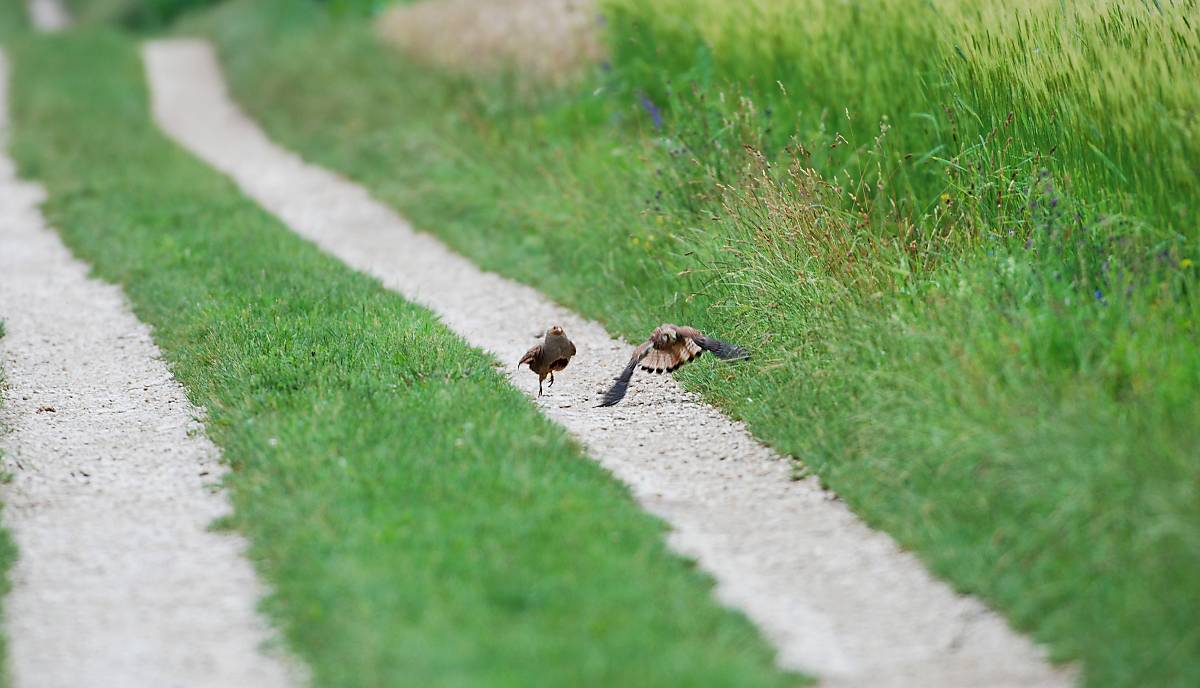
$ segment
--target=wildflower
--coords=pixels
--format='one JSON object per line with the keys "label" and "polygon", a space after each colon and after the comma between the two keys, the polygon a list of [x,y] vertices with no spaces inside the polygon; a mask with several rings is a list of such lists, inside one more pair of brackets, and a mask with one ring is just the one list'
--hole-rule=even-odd
{"label": "wildflower", "polygon": [[656,130],[661,130],[663,127],[663,120],[661,110],[643,93],[639,93],[639,101],[645,111],[650,115],[653,125]]}
{"label": "wildflower", "polygon": [[1184,259],[1180,261],[1180,267],[1185,269],[1193,266],[1194,264],[1191,259]]}

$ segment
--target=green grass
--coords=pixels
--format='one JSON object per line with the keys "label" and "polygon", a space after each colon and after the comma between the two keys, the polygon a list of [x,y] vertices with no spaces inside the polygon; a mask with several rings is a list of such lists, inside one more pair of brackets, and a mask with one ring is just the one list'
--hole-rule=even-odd
{"label": "green grass", "polygon": [[15,155],[25,177],[41,180],[51,192],[45,213],[75,254],[91,263],[100,277],[122,285],[194,403],[207,408],[207,430],[233,469],[228,481],[236,513],[232,525],[249,536],[254,563],[275,591],[266,604],[294,650],[311,666],[318,686],[787,685],[799,681],[772,668],[772,654],[747,621],[713,602],[708,578],[664,549],[662,524],[641,512],[625,489],[589,459],[494,369],[495,361],[468,347],[430,315],[314,249],[240,196],[228,181],[167,142],[150,123],[136,44],[113,32],[89,32],[22,41],[14,47]]}
{"label": "green grass", "polygon": [[[1200,70],[1200,2],[1189,0],[1126,2],[1096,0],[1062,3],[1057,0],[959,2],[955,0],[883,0],[871,3],[842,4],[811,0],[668,0],[649,4],[632,0],[601,0],[611,28],[615,80],[627,93],[642,89],[666,105],[668,83],[701,82],[750,94],[761,108],[772,107],[778,141],[794,134],[811,147],[822,147],[838,132],[850,142],[826,161],[819,155],[815,161],[828,175],[841,170],[886,180],[886,198],[921,211],[953,185],[957,162],[991,183],[976,190],[980,210],[988,210],[1002,177],[996,156],[972,155],[987,138],[999,138],[1011,158],[1034,157],[1071,178],[1076,194],[1114,210],[1133,213],[1162,231],[1200,239],[1200,165],[1199,81],[1187,76]],[[878,136],[881,120],[890,127],[879,156],[863,157],[860,149]]]}
{"label": "green grass", "polygon": [[133,29],[142,30],[150,30],[159,29],[184,14],[215,4],[216,0],[63,0],[75,22],[82,25],[117,24]]}
{"label": "green grass", "polygon": [[[939,94],[907,88],[929,72],[892,82],[888,75],[909,65],[941,64],[943,43],[910,44],[911,19],[838,24],[825,42],[759,40],[800,52],[805,65],[830,61],[808,89],[786,85],[788,97],[766,96],[774,62],[754,62],[755,34],[730,44],[728,66],[719,51],[688,61],[689,43],[663,40],[662,26],[634,29],[634,21],[657,21],[688,34],[706,14],[658,14],[650,2],[613,17],[614,65],[562,90],[510,88],[511,80],[475,81],[416,64],[377,46],[363,21],[329,20],[309,3],[234,1],[184,28],[215,36],[237,97],[275,138],[315,161],[345,173],[485,267],[520,279],[630,337],[666,320],[688,322],[753,347],[759,368],[688,368],[681,377],[779,449],[801,458],[869,522],[888,531],[959,588],[980,595],[1050,647],[1057,658],[1082,661],[1087,686],[1200,685],[1200,592],[1191,573],[1200,569],[1200,342],[1195,233],[1178,212],[1160,190],[1193,188],[1182,170],[1195,158],[1182,140],[1172,160],[1138,170],[1129,186],[1110,190],[1106,173],[1066,144],[1086,119],[1104,116],[1069,88],[1060,96],[1080,100],[1077,117],[1039,139],[1032,120],[957,128],[941,120]],[[870,136],[890,107],[931,128],[897,136],[908,143],[932,135],[930,147],[907,150]],[[1126,102],[1104,132],[1135,123],[1144,141],[1158,119]],[[846,144],[826,146],[851,108]],[[664,112],[661,128],[653,123],[639,90]],[[1128,177],[1132,158],[1104,153]],[[659,42],[625,47],[645,30]],[[890,44],[915,53],[891,61]],[[832,49],[850,40],[845,57]]]}
{"label": "green grass", "polygon": [[7,40],[20,34],[27,28],[28,20],[23,2],[5,2],[0,4],[0,40]]}

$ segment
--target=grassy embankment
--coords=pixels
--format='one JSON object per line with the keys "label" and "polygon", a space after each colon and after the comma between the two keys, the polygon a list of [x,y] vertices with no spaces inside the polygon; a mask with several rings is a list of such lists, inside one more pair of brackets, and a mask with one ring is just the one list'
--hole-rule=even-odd
{"label": "grassy embankment", "polygon": [[331,20],[312,3],[235,0],[186,28],[215,36],[238,99],[280,142],[359,181],[483,266],[528,282],[624,335],[637,336],[664,319],[688,322],[750,345],[761,364],[756,369],[700,366],[684,371],[685,382],[751,425],[757,436],[803,460],[870,522],[888,531],[961,589],[979,594],[1066,659],[1082,660],[1090,686],[1170,686],[1200,683],[1200,593],[1190,572],[1200,569],[1200,349],[1197,345],[1197,109],[1200,25],[1187,17],[1195,2],[1133,7],[1111,1],[1078,4],[1062,16],[1059,4],[988,2],[973,16],[942,3],[901,0],[849,7],[804,1],[604,3],[612,61],[570,89],[543,89],[510,73],[453,76],[379,46],[365,19]]}
{"label": "grassy embankment", "polygon": [[51,195],[45,211],[76,255],[92,263],[100,277],[122,285],[193,401],[207,409],[207,430],[233,469],[228,481],[236,513],[232,525],[248,535],[255,564],[275,590],[267,607],[321,686],[464,685],[786,685],[797,681],[772,668],[771,653],[747,621],[712,602],[708,579],[664,549],[661,524],[640,511],[628,494],[493,369],[494,361],[467,346],[429,314],[314,249],[239,195],[228,181],[170,144],[150,122],[137,45],[115,33],[89,31],[19,42],[11,48],[15,69],[13,153],[26,177],[44,182]]}

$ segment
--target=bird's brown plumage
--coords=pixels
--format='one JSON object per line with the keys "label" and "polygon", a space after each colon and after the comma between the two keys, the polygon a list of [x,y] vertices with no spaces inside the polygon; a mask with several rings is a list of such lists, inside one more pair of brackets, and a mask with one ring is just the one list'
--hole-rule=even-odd
{"label": "bird's brown plumage", "polygon": [[749,354],[739,346],[708,337],[695,328],[664,324],[654,330],[649,339],[636,348],[629,362],[604,396],[600,406],[613,406],[624,398],[633,374],[637,367],[660,374],[664,372],[671,373],[691,361],[700,357],[703,352],[707,351],[724,360],[741,360],[749,358]]}
{"label": "bird's brown plumage", "polygon": [[565,369],[576,352],[576,346],[566,337],[562,327],[555,325],[548,330],[542,342],[531,347],[518,363],[518,368],[523,364],[528,365],[531,371],[539,375],[539,389],[538,396],[542,395],[542,384],[546,377],[550,377],[550,387],[554,384],[553,373]]}

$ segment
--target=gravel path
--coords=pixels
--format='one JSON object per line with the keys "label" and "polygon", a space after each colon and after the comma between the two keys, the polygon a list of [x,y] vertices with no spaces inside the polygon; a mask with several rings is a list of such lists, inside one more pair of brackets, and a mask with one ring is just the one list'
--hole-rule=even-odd
{"label": "gravel path", "polygon": [[778,649],[781,665],[816,673],[829,685],[943,687],[1056,686],[1070,684],[1070,673],[1048,667],[1037,648],[976,600],[956,594],[884,534],[870,530],[813,480],[791,481],[789,462],[756,442],[744,428],[682,390],[669,378],[641,378],[620,407],[594,409],[601,391],[627,359],[630,347],[531,289],[480,269],[426,234],[419,233],[360,188],[277,147],[229,101],[212,50],[204,42],[181,40],[150,43],[144,51],[157,123],[185,147],[234,179],[243,191],[298,232],[353,267],[378,277],[385,285],[434,310],[471,344],[495,352],[516,385],[533,397],[537,377],[514,367],[536,332],[551,322],[562,323],[580,352],[549,394],[535,403],[585,444],[591,455],[629,485],[644,507],[671,523],[670,545],[695,559],[718,580],[717,595],[724,602],[746,612]]}
{"label": "gravel path", "polygon": [[61,0],[26,0],[26,5],[31,22],[34,28],[43,32],[54,32],[63,30],[69,27],[71,23],[71,17]]}
{"label": "gravel path", "polygon": [[[88,267],[73,258],[40,216],[41,187],[18,180],[12,162],[0,152],[0,312],[8,333],[0,342],[0,358],[9,384],[0,411],[0,445],[12,482],[3,488],[3,519],[20,552],[4,613],[14,685],[33,688],[273,687],[291,685],[284,660],[259,651],[273,635],[255,608],[263,589],[245,558],[242,538],[208,532],[207,525],[230,510],[216,486],[224,470],[181,386],[175,381],[151,339],[149,329],[133,316],[117,287],[87,277]],[[0,54],[0,151],[7,134],[6,63]]]}

